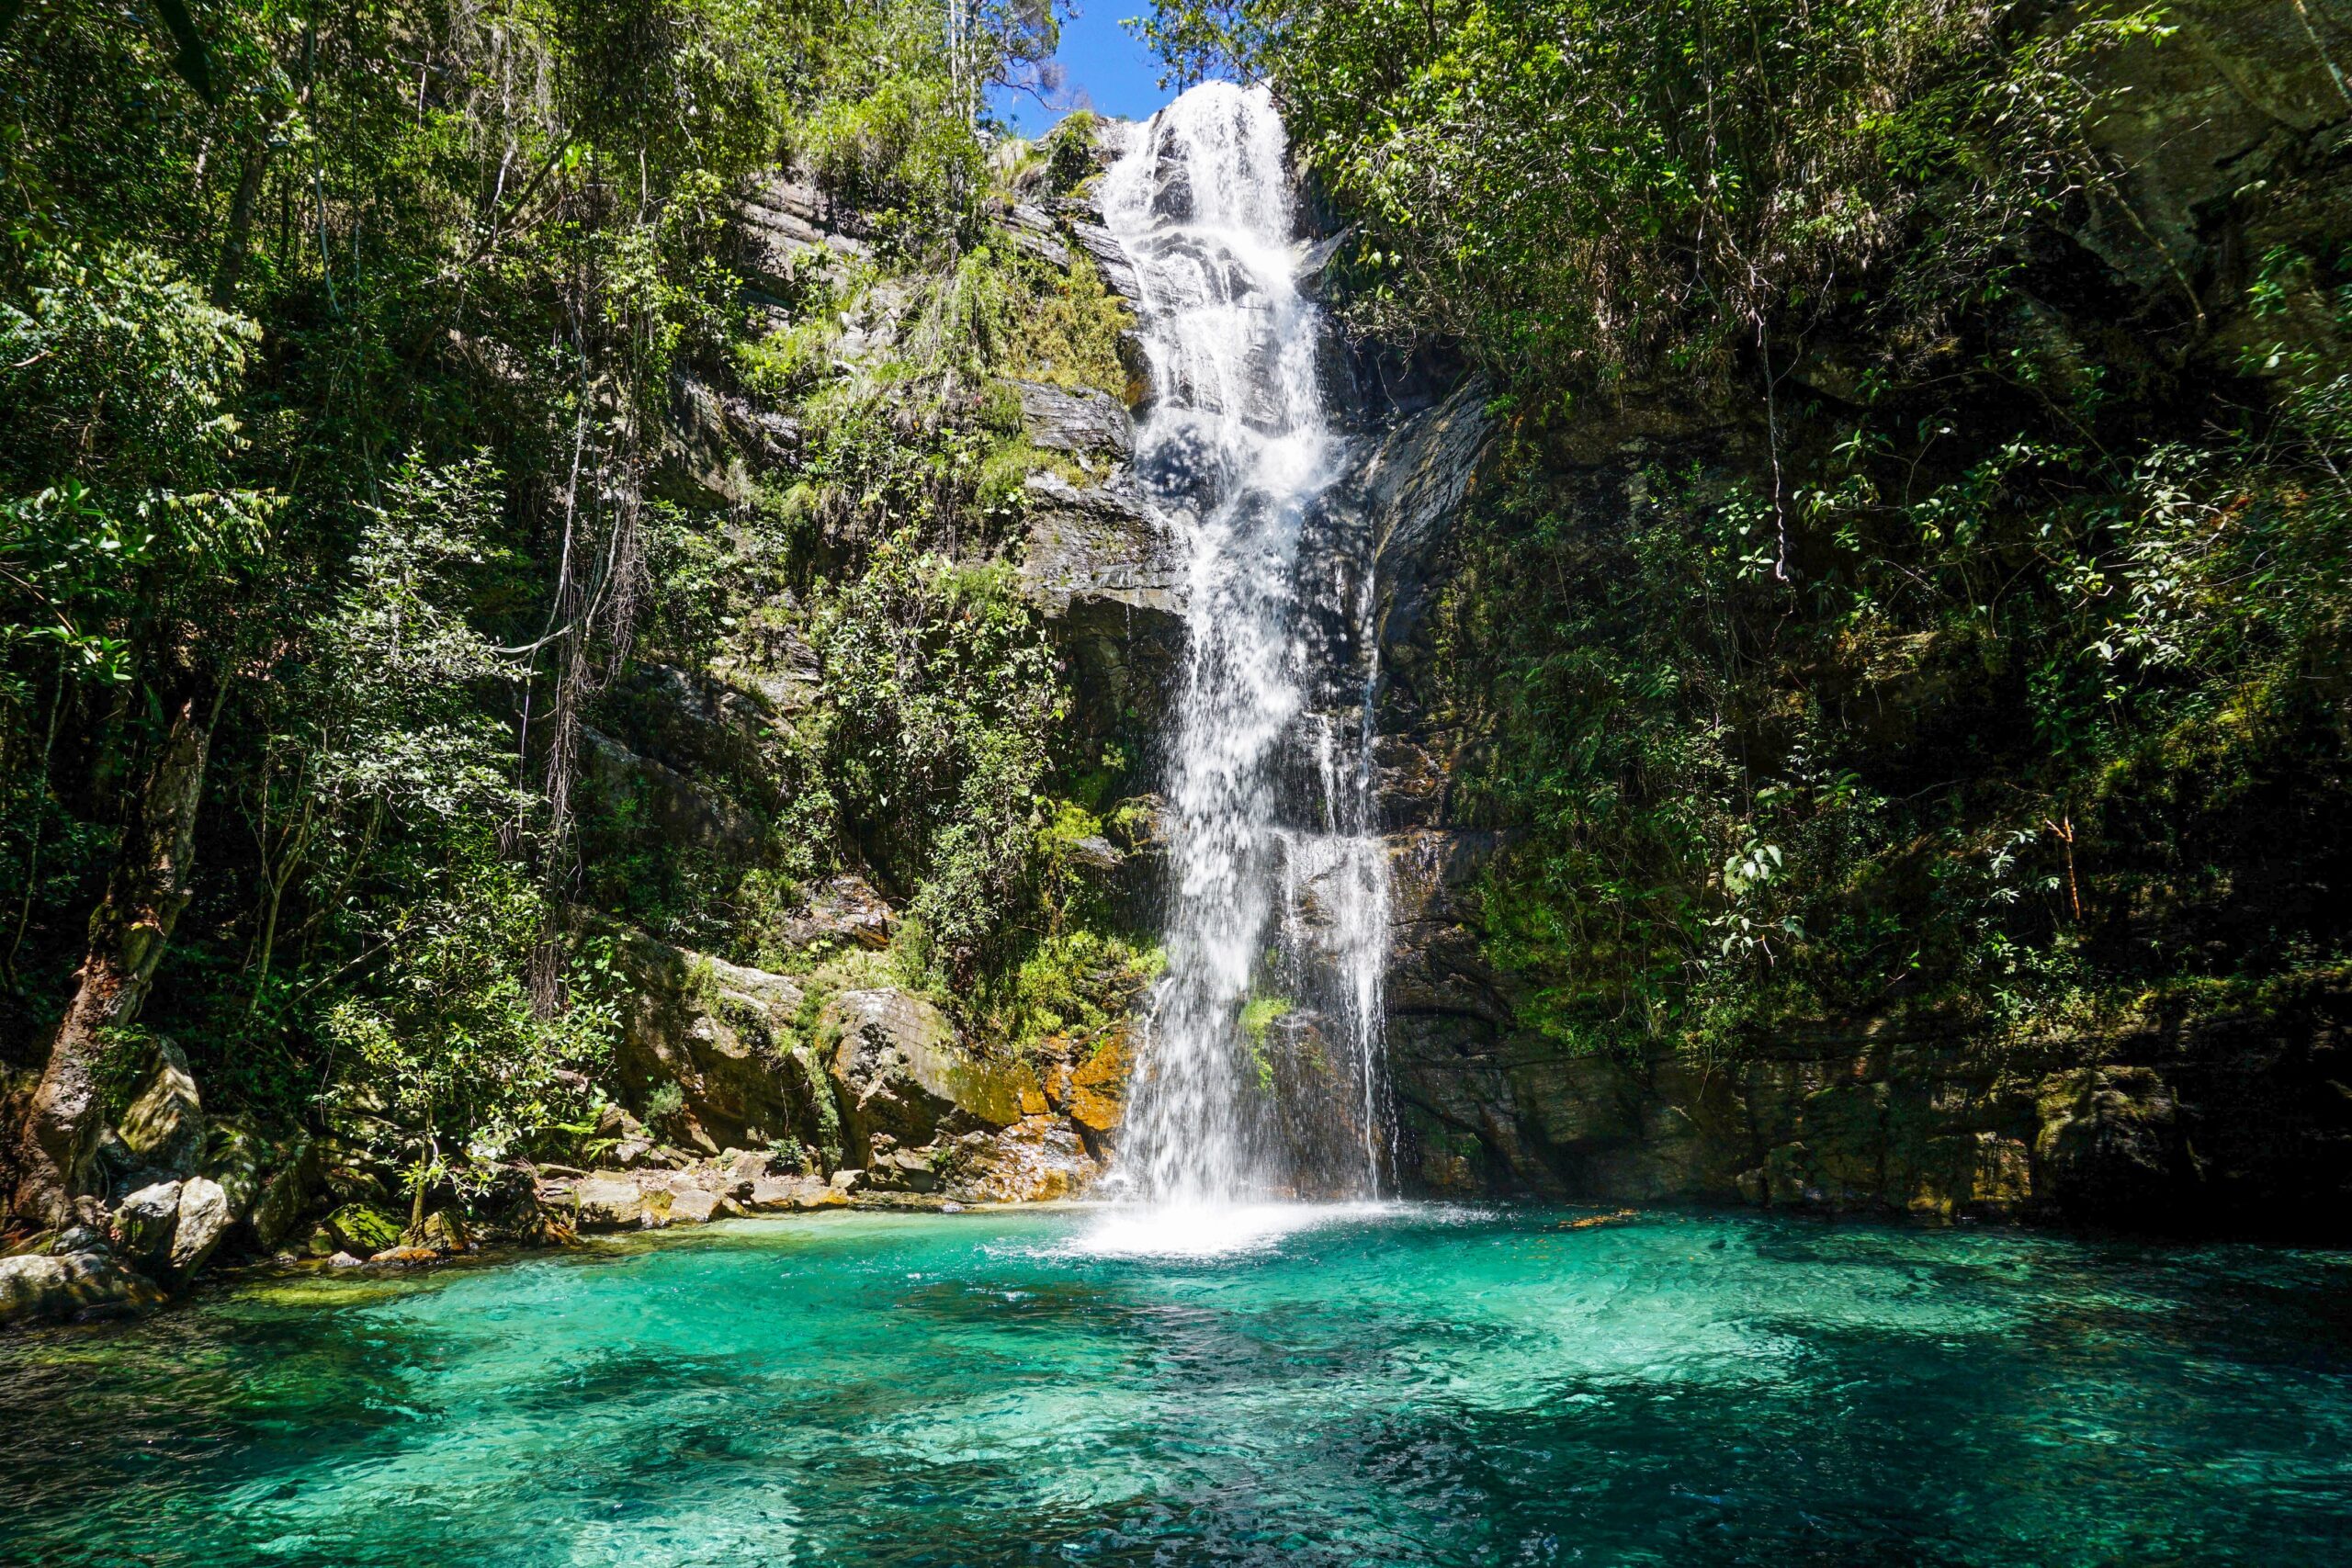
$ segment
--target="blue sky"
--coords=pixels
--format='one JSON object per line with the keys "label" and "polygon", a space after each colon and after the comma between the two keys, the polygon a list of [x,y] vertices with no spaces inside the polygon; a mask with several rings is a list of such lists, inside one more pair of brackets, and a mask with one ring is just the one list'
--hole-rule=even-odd
{"label": "blue sky", "polygon": [[[1149,12],[1148,0],[1078,0],[1079,15],[1064,21],[1057,57],[1068,73],[1064,96],[1075,103],[1090,100],[1096,112],[1141,119],[1155,112],[1170,96],[1157,87],[1158,64],[1136,39],[1119,25],[1123,19]],[[1045,108],[1030,95],[1007,93],[1001,89],[991,94],[992,107],[1026,136],[1039,135],[1059,118],[1061,110]]]}

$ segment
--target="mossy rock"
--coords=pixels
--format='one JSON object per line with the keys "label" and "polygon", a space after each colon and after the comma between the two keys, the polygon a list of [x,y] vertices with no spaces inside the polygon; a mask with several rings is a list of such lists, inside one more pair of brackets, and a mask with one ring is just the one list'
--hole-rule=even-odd
{"label": "mossy rock", "polygon": [[365,1258],[400,1244],[402,1231],[398,1221],[379,1210],[363,1204],[354,1203],[343,1206],[328,1215],[321,1227],[337,1249]]}

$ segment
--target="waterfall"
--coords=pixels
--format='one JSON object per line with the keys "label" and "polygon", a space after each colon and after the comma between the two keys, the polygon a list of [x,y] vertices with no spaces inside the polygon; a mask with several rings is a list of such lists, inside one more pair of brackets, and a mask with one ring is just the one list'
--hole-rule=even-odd
{"label": "waterfall", "polygon": [[1164,769],[1171,872],[1165,926],[1167,968],[1143,1016],[1114,1187],[1163,1210],[1219,1211],[1269,1199],[1377,1197],[1389,1143],[1381,1066],[1382,982],[1388,940],[1386,861],[1373,807],[1369,540],[1318,504],[1346,468],[1351,445],[1332,426],[1319,367],[1325,338],[1319,310],[1299,291],[1284,130],[1266,91],[1215,82],[1191,90],[1142,128],[1104,180],[1104,217],[1136,264],[1154,400],[1136,433],[1136,468],[1153,513],[1189,561],[1188,652]]}

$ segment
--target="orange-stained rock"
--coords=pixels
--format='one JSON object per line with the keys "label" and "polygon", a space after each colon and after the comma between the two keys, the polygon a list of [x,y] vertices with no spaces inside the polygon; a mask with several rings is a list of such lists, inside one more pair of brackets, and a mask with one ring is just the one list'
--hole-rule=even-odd
{"label": "orange-stained rock", "polygon": [[1091,1055],[1069,1074],[1069,1113],[1070,1119],[1098,1134],[1114,1132],[1123,1118],[1125,1085],[1132,1065],[1132,1054],[1126,1031],[1119,1028],[1105,1034]]}

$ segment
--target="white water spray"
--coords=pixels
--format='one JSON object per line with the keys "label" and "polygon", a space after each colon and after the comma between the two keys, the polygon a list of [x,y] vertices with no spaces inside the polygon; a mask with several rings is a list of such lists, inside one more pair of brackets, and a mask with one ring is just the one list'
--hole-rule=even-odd
{"label": "white water spray", "polygon": [[1343,467],[1347,444],[1330,428],[1318,368],[1323,323],[1297,286],[1284,130],[1266,92],[1212,83],[1192,90],[1148,123],[1105,178],[1105,220],[1136,264],[1155,402],[1136,433],[1136,464],[1157,515],[1189,559],[1189,649],[1167,773],[1172,885],[1166,928],[1168,971],[1149,1002],[1122,1134],[1117,1185],[1146,1202],[1171,1240],[1198,1222],[1283,1199],[1378,1197],[1388,1140],[1380,1068],[1381,986],[1388,940],[1386,862],[1371,804],[1372,674],[1363,636],[1370,604],[1363,539],[1328,537],[1315,509]]}

